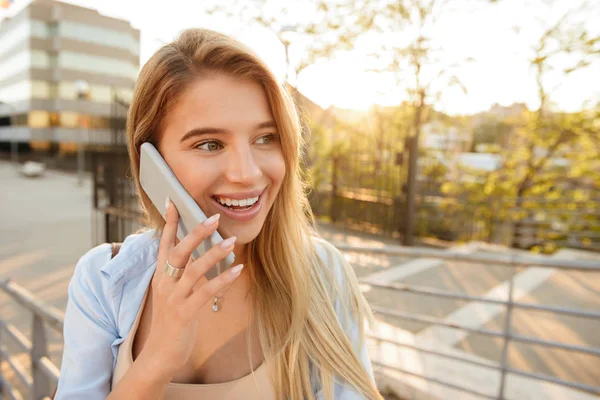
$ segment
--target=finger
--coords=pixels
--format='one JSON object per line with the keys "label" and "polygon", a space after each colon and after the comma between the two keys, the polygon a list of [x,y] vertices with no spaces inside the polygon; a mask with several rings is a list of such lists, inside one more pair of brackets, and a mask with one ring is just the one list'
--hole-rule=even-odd
{"label": "finger", "polygon": [[210,299],[219,294],[236,280],[240,275],[244,266],[242,263],[238,265],[230,268],[222,274],[203,285],[192,294],[187,301],[188,305],[191,309],[198,310]]}
{"label": "finger", "polygon": [[215,214],[198,225],[172,249],[169,255],[169,262],[173,267],[178,268],[185,267],[193,251],[217,229],[220,214]]}
{"label": "finger", "polygon": [[194,261],[184,272],[178,283],[177,287],[173,295],[182,298],[187,298],[192,292],[194,287],[205,273],[217,264],[221,260],[227,257],[233,249],[237,238],[233,236],[212,247],[207,253],[197,260]]}
{"label": "finger", "polygon": [[[162,268],[166,262],[167,258],[175,244],[178,226],[179,215],[176,207],[168,197],[167,197],[165,201],[166,213],[165,224],[163,228],[159,245],[159,258],[157,267]],[[162,276],[162,274],[154,274],[158,275]]]}

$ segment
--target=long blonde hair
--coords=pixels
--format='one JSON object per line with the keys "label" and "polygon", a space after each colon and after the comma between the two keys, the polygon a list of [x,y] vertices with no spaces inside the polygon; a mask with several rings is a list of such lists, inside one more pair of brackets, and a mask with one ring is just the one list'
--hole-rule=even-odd
{"label": "long blonde hair", "polygon": [[[137,82],[127,121],[128,146],[132,171],[139,197],[149,225],[161,231],[164,221],[140,186],[139,177],[140,145],[147,141],[158,145],[166,115],[189,83],[208,74],[221,73],[241,79],[257,82],[264,88],[281,138],[282,150],[286,166],[286,173],[278,195],[257,238],[247,246],[246,262],[253,282],[253,307],[258,322],[258,335],[265,359],[272,360],[273,370],[272,379],[278,398],[288,398],[293,400],[314,399],[311,378],[324,388],[325,398],[332,399],[334,382],[336,378],[353,387],[369,399],[382,399],[357,356],[350,341],[338,321],[334,307],[335,299],[340,300],[347,311],[359,323],[360,339],[365,341],[362,320],[370,315],[351,268],[338,251],[322,240],[315,240],[314,218],[307,199],[299,163],[303,144],[299,122],[293,99],[278,82],[267,66],[247,47],[225,35],[205,29],[191,29],[183,32],[175,41],[160,48],[143,67]],[[317,254],[316,242],[325,248],[331,262],[335,257],[342,266],[343,290],[337,282],[332,269],[323,264]],[[311,363],[317,372],[311,371]]]}

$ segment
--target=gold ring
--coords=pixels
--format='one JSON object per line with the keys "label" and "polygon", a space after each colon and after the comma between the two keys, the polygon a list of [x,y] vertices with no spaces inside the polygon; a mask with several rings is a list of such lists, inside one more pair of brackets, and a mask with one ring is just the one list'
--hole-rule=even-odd
{"label": "gold ring", "polygon": [[170,264],[168,260],[167,260],[164,268],[164,272],[169,276],[175,278],[180,278],[182,275],[185,268],[178,268],[174,267]]}

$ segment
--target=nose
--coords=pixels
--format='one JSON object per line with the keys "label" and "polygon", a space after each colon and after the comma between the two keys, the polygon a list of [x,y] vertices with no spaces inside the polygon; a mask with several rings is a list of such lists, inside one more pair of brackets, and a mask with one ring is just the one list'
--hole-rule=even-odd
{"label": "nose", "polygon": [[228,164],[226,167],[226,177],[229,182],[247,185],[249,186],[255,183],[262,175],[262,171],[256,160],[251,148],[247,146],[240,146],[229,154],[231,154],[228,160]]}

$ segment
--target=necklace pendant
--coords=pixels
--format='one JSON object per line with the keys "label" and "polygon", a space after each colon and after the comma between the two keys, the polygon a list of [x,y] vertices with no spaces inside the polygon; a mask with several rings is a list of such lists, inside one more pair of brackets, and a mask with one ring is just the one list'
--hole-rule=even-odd
{"label": "necklace pendant", "polygon": [[214,297],[213,301],[212,310],[215,312],[219,311],[220,307],[219,309],[218,301],[218,297]]}

